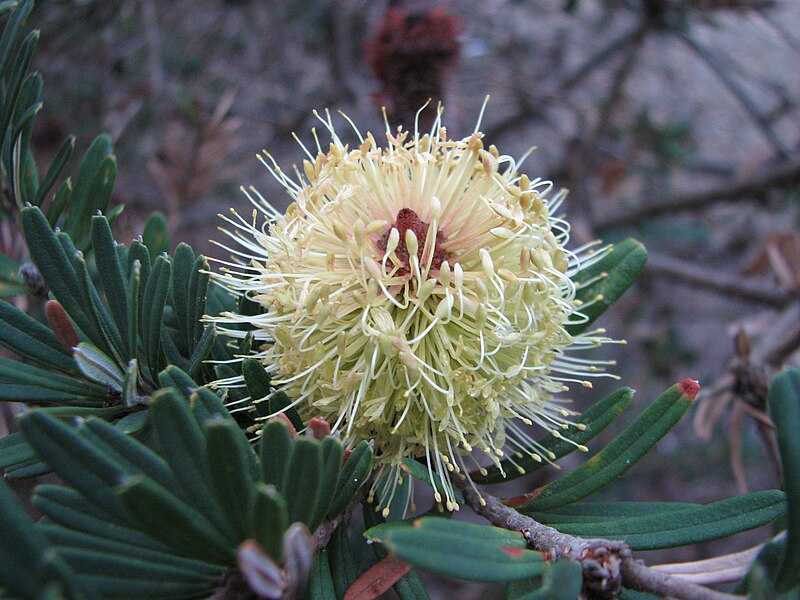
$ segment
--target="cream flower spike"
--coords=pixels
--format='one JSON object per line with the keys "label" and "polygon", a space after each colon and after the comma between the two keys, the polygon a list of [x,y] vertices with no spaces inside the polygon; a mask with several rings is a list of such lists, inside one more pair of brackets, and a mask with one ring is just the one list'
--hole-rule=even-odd
{"label": "cream flower spike", "polygon": [[579,311],[573,275],[605,255],[609,248],[592,244],[572,252],[566,249],[570,226],[553,214],[566,195],[565,189],[552,193],[552,183],[518,173],[519,164],[493,147],[485,147],[479,130],[463,140],[448,140],[440,111],[431,132],[386,131],[387,144],[382,147],[371,133],[357,134],[361,145],[354,150],[340,142],[328,113],[319,118],[333,141],[324,151],[315,130],[316,155],[304,148],[308,157],[294,179],[285,174],[266,151],[259,158],[294,199],[283,216],[253,189],[244,192],[255,207],[252,218],[224,217],[235,228],[226,232],[238,245],[233,259],[213,277],[234,295],[245,295],[265,308],[264,314],[253,316],[227,313],[211,318],[221,333],[237,339],[247,335],[238,326],[254,329],[255,355],[305,418],[322,417],[349,448],[364,440],[374,440],[376,475],[370,497],[386,512],[398,485],[408,475],[400,468],[404,459],[419,458],[426,465],[438,505],[451,511],[459,508],[450,477],[470,478],[466,460],[477,466],[472,450],[479,450],[498,466],[505,448],[549,462],[552,458],[528,435],[524,426],[534,424],[569,440],[569,428],[581,428],[559,395],[573,382],[590,388],[587,378],[605,375],[603,362],[576,357],[572,354],[610,341],[600,330],[572,337],[566,326],[586,319]]}

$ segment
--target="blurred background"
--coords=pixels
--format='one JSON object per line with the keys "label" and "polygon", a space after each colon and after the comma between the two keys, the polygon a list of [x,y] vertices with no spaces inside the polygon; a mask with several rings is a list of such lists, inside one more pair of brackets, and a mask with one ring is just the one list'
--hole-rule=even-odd
{"label": "blurred background", "polygon": [[[476,2],[336,0],[55,0],[38,2],[31,23],[43,31],[35,65],[45,77],[45,107],[33,142],[45,165],[68,133],[77,133],[79,151],[101,130],[113,136],[120,167],[115,201],[128,205],[121,220],[122,235],[134,236],[154,209],[166,214],[173,244],[186,240],[202,253],[225,256],[207,240],[217,237],[218,213],[247,206],[239,187],[253,185],[279,209],[289,198],[254,157],[264,147],[288,170],[304,155],[291,133],[310,143],[315,110],[330,109],[343,140],[355,139],[338,110],[342,110],[363,130],[383,131],[382,105],[391,124],[413,127],[414,112],[429,98],[444,102],[448,135],[459,137],[472,133],[486,95],[492,96],[481,122],[486,142],[517,158],[537,146],[521,170],[572,190],[564,209],[572,224],[575,246],[599,237],[609,242],[633,235],[646,245],[651,257],[642,280],[603,318],[610,335],[629,342],[614,349],[623,383],[638,390],[632,415],[670,384],[685,377],[698,378],[704,388],[692,413],[657,449],[609,493],[608,499],[709,501],[742,491],[775,486],[776,478],[764,394],[769,375],[788,362],[798,363],[800,328],[800,2],[792,0],[489,0]],[[722,544],[729,552],[764,538],[763,532]],[[670,560],[701,558],[717,550],[695,546]],[[576,398],[578,408],[612,388],[600,386]],[[483,597],[470,588],[457,597]],[[430,124],[432,108],[420,120]]]}

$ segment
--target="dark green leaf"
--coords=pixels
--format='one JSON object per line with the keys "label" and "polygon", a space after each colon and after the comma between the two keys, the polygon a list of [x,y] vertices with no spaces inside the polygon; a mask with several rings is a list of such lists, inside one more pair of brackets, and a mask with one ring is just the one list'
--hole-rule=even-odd
{"label": "dark green leaf", "polygon": [[71,197],[69,210],[64,221],[63,229],[80,242],[88,233],[91,222],[91,217],[95,214],[96,210],[105,211],[111,192],[116,174],[116,163],[113,157],[113,146],[110,136],[103,134],[96,137],[85,154],[80,166]]}
{"label": "dark green leaf", "polygon": [[163,325],[163,314],[169,288],[171,265],[168,259],[160,255],[156,260],[146,286],[142,301],[142,308],[140,326],[142,339],[149,367],[152,371],[157,372],[163,368],[163,351],[161,343],[161,332]]}
{"label": "dark green leaf", "polygon": [[[206,562],[174,555],[167,547],[157,549],[133,545],[118,540],[101,537],[50,523],[39,523],[36,528],[53,544],[59,546],[98,552],[110,557],[103,567],[109,575],[128,576],[132,575],[126,568],[126,558],[130,558],[137,562],[160,564],[183,573],[188,577],[199,579],[218,576],[221,570],[219,566]],[[85,571],[81,563],[76,563],[75,567],[78,572],[90,572],[90,568]]]}
{"label": "dark green leaf", "polygon": [[[616,419],[629,404],[634,392],[628,388],[620,388],[588,408],[580,417],[576,418],[576,422],[585,425],[585,430],[572,430],[568,436],[574,444],[550,435],[539,441],[540,447],[547,453],[550,460],[556,460],[576,450],[575,444],[586,444]],[[537,461],[530,455],[514,456],[516,466],[507,459],[500,462],[502,469],[494,465],[486,469],[486,473],[475,473],[471,474],[474,483],[498,483],[507,479],[512,480],[550,464],[541,460]]]}
{"label": "dark green leaf", "polygon": [[370,472],[372,461],[372,449],[367,441],[362,441],[347,458],[341,468],[336,486],[336,490],[327,513],[328,518],[332,518],[341,513],[348,505],[358,490],[366,481]]}
{"label": "dark green leaf", "polygon": [[577,469],[532,493],[508,503],[520,510],[547,510],[570,504],[593,493],[609,484],[628,470],[650,450],[678,422],[690,405],[696,394],[698,387],[696,383],[687,379],[669,388],[620,434],[602,450]]}
{"label": "dark green leaf", "polygon": [[253,522],[253,538],[279,563],[282,559],[282,537],[289,525],[288,511],[285,499],[276,489],[274,485],[259,483],[256,487],[256,491]]}
{"label": "dark green leaf", "polygon": [[206,441],[206,453],[211,479],[211,487],[219,504],[222,508],[231,528],[235,533],[239,541],[246,539],[253,528],[252,520],[255,497],[255,487],[249,471],[250,457],[243,453],[252,452],[248,446],[242,446],[237,438],[242,437],[243,433],[234,422],[220,418],[207,422],[205,433]]}
{"label": "dark green leaf", "polygon": [[343,598],[345,593],[357,578],[357,567],[350,543],[347,527],[338,527],[334,533],[327,547],[328,551],[328,556],[331,573],[337,598]]}
{"label": "dark green leaf", "polygon": [[[110,227],[106,218],[100,215],[92,216],[91,235],[100,282],[117,328],[123,340],[129,340],[128,323],[129,308],[128,303],[128,291],[126,282],[123,272],[123,267],[120,263],[116,250],[116,245]],[[124,358],[128,360],[135,357],[129,344]]]}
{"label": "dark green leaf", "polygon": [[7,302],[0,301],[0,343],[16,354],[45,366],[69,373],[77,373],[77,368],[71,356],[61,345],[58,339],[52,330]]}
{"label": "dark green leaf", "polygon": [[164,550],[168,547],[140,531],[131,528],[123,514],[112,515],[87,502],[85,498],[74,489],[59,485],[37,485],[32,504],[52,521],[72,530],[84,532],[95,537],[117,541],[129,546],[160,550]]}
{"label": "dark green leaf", "polygon": [[173,389],[158,390],[151,399],[150,410],[152,422],[162,449],[162,455],[168,463],[188,498],[192,499],[194,508],[203,513],[218,530],[225,533],[232,545],[238,541],[233,531],[229,526],[223,509],[215,501],[210,486],[210,475],[206,457],[205,440],[200,428],[186,401]]}
{"label": "dark green leaf", "polygon": [[24,0],[17,5],[3,30],[2,38],[0,38],[0,73],[5,73],[10,59],[20,35],[22,25],[27,19],[32,9],[34,4],[32,0]]}
{"label": "dark green leaf", "polygon": [[206,326],[201,338],[198,341],[191,354],[188,366],[188,372],[190,376],[195,377],[200,376],[203,363],[211,351],[216,337],[216,328],[212,323]]}
{"label": "dark green leaf", "polygon": [[309,518],[308,525],[310,530],[314,531],[318,525],[322,522],[326,515],[333,499],[333,493],[336,489],[338,476],[342,465],[343,452],[343,448],[340,442],[333,437],[328,436],[321,441],[323,461],[323,466],[321,474],[320,485],[321,492],[318,504],[316,510]]}
{"label": "dark green leaf", "polygon": [[176,248],[173,259],[171,295],[172,293],[172,304],[174,308],[178,327],[187,348],[191,346],[192,338],[194,331],[194,310],[194,298],[189,299],[189,282],[193,272],[195,257],[192,247],[181,242]]}
{"label": "dark green leaf", "polygon": [[29,444],[36,450],[37,454],[51,466],[65,482],[75,488],[88,500],[111,514],[118,514],[122,509],[113,489],[125,477],[131,473],[122,465],[114,461],[83,438],[72,428],[40,410],[32,410],[21,417],[19,421],[21,430]]}
{"label": "dark green leaf", "polygon": [[800,475],[800,439],[797,434],[800,429],[800,368],[791,367],[774,378],[769,389],[768,399],[769,409],[776,427],[777,440],[782,464],[784,485],[788,507],[788,528],[785,555],[776,582],[776,589],[780,592],[784,592],[795,586],[800,578]]}
{"label": "dark green leaf", "polygon": [[277,420],[266,422],[262,430],[259,449],[262,469],[263,481],[268,484],[274,485],[278,490],[283,490],[288,461],[292,451],[292,439],[288,427],[283,423]]}
{"label": "dark green leaf", "polygon": [[387,523],[370,529],[364,534],[369,538],[376,539],[388,547],[398,559],[445,576],[478,581],[505,581],[540,575],[544,570],[546,565],[540,553],[525,549],[525,542],[519,534],[502,529],[435,517],[427,517],[415,521],[414,526],[407,526],[403,521]]}
{"label": "dark green leaf", "polygon": [[580,597],[583,581],[582,568],[580,563],[568,560],[561,560],[549,564],[544,573],[541,587],[526,594],[512,596],[508,596],[509,600],[573,600]]}
{"label": "dark green leaf", "polygon": [[573,279],[578,288],[576,298],[585,304],[578,311],[586,317],[584,321],[568,326],[567,330],[572,335],[576,335],[585,330],[632,285],[641,272],[647,259],[647,252],[642,244],[630,238],[614,246],[611,252],[591,266],[578,272]]}
{"label": "dark green leaf", "polygon": [[331,572],[328,559],[328,551],[326,547],[317,555],[311,575],[306,600],[333,600],[340,597],[334,588]]}
{"label": "dark green leaf", "polygon": [[32,203],[35,206],[41,206],[60,175],[65,167],[71,156],[75,146],[75,136],[69,136],[63,143],[48,169],[37,191],[36,196]]}
{"label": "dark green leaf", "polygon": [[163,214],[159,212],[151,214],[146,223],[142,236],[144,244],[148,249],[152,263],[155,263],[157,257],[169,251],[169,235],[166,220]]}
{"label": "dark green leaf", "polygon": [[[605,504],[591,515],[592,520],[586,520],[591,509],[591,503],[579,505],[582,519],[576,522],[573,515],[526,511],[529,516],[562,532],[580,537],[622,539],[634,550],[648,550],[680,546],[725,537],[769,523],[785,512],[785,502],[783,493],[777,490],[768,490],[723,500],[704,505],[695,505],[679,503],[677,507],[670,507],[665,510],[651,509],[650,513],[625,517],[614,510],[614,503]],[[566,507],[565,511],[569,513],[572,507]]]}
{"label": "dark green leaf", "polygon": [[294,441],[286,468],[285,478],[280,490],[287,502],[290,524],[299,521],[308,524],[316,514],[321,495],[331,491],[321,489],[323,461],[321,444],[316,440],[300,437]]}
{"label": "dark green leaf", "polygon": [[139,529],[177,551],[180,555],[222,565],[234,564],[234,547],[206,518],[148,478],[141,476],[134,476],[116,490],[120,500]]}
{"label": "dark green leaf", "polygon": [[50,227],[55,228],[61,216],[69,204],[72,192],[72,183],[70,178],[67,178],[58,188],[52,201],[47,208],[46,216]]}
{"label": "dark green leaf", "polygon": [[17,432],[5,436],[0,439],[0,470],[34,459],[37,455],[31,446],[25,440],[21,433]]}
{"label": "dark green leaf", "polygon": [[21,210],[23,231],[34,262],[56,298],[70,317],[91,340],[98,340],[102,337],[85,307],[82,285],[75,268],[60,239],[56,237],[40,210],[35,207],[26,207]]}
{"label": "dark green leaf", "polygon": [[202,336],[204,325],[201,320],[206,311],[206,302],[210,277],[206,260],[203,256],[198,256],[195,260],[194,266],[189,279],[187,298],[189,303],[189,309],[187,313],[188,320],[186,328],[189,342],[196,341]]}
{"label": "dark green leaf", "polygon": [[49,584],[54,582],[64,590],[66,596],[77,600],[92,598],[96,598],[95,594],[82,589],[72,573],[59,557],[48,547],[44,538],[34,527],[25,511],[16,500],[4,482],[0,480],[0,529],[3,533],[0,539],[0,581],[4,590],[23,598],[38,598]]}

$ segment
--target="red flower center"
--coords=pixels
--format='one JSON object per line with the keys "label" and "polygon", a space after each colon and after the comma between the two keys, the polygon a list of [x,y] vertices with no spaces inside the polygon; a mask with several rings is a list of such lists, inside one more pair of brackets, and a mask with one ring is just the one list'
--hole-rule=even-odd
{"label": "red flower center", "polygon": [[[410,256],[406,241],[406,231],[411,230],[418,240],[417,259],[423,268],[423,251],[429,228],[429,224],[421,220],[416,212],[409,208],[402,208],[397,214],[395,222],[389,226],[377,243],[380,253],[386,253],[389,236],[392,228],[397,229],[399,233],[399,242],[394,253],[397,259],[397,264],[393,258],[389,259],[398,270],[396,274],[402,276],[410,274]],[[445,236],[440,228],[436,233],[432,258],[430,264],[430,271],[438,270],[448,257],[448,253],[443,247]]]}

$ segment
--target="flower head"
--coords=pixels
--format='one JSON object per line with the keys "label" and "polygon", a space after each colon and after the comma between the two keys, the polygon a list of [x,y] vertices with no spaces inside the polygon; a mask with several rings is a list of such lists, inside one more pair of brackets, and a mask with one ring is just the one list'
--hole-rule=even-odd
{"label": "flower head", "polygon": [[588,387],[585,376],[603,372],[601,364],[569,354],[608,341],[597,332],[571,337],[566,326],[581,320],[572,275],[605,253],[594,244],[572,252],[566,249],[568,224],[553,214],[567,193],[562,190],[550,196],[552,183],[519,174],[517,162],[484,145],[479,131],[462,140],[448,140],[440,114],[430,133],[386,132],[387,144],[382,148],[371,133],[359,137],[360,147],[351,149],[339,140],[329,116],[322,120],[334,140],[325,152],[317,138],[317,155],[310,154],[296,180],[286,176],[266,152],[262,161],[294,199],[284,215],[279,214],[256,192],[246,192],[256,208],[250,221],[236,214],[226,219],[237,228],[226,233],[239,243],[238,258],[215,276],[229,290],[261,304],[267,311],[257,317],[225,312],[214,319],[225,334],[241,337],[240,324],[255,327],[256,355],[306,419],[322,416],[348,445],[374,439],[377,463],[390,484],[377,486],[380,506],[388,505],[403,458],[421,457],[426,463],[438,503],[457,510],[450,473],[468,476],[467,458],[477,448],[498,464],[506,448],[548,461],[551,457],[528,436],[523,425],[537,424],[557,436],[574,426],[571,412],[557,396],[573,381]]}

